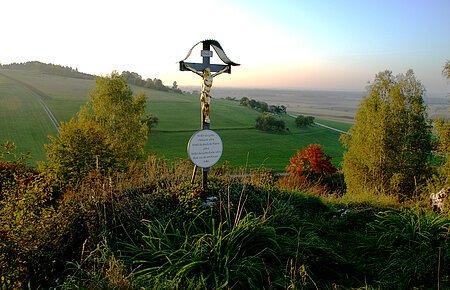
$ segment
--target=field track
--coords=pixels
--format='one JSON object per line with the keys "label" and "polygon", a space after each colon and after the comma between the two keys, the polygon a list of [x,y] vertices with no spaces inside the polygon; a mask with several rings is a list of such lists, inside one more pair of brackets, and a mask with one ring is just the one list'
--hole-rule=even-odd
{"label": "field track", "polygon": [[50,99],[50,97],[46,94],[34,87],[29,84],[22,81],[14,78],[10,76],[0,73],[0,75],[13,81],[20,84],[20,85],[24,86],[30,90],[36,97],[53,124],[58,132],[59,134],[59,123],[57,119],[51,111],[50,109],[45,102],[45,99]]}
{"label": "field track", "polygon": [[314,122],[315,125],[320,126],[324,128],[328,129],[341,133],[349,135],[351,135],[351,134],[345,131],[340,130],[336,128],[331,127],[317,122]]}
{"label": "field track", "polygon": [[[337,132],[349,135],[351,135],[351,134],[345,131],[335,128],[328,126],[318,122],[314,121],[314,124],[321,127]],[[295,119],[297,116],[290,114],[288,115],[292,117]]]}

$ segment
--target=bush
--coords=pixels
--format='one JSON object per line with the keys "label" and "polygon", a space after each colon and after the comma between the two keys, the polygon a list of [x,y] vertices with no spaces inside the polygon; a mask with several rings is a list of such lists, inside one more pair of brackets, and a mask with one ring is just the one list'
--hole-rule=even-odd
{"label": "bush", "polygon": [[293,189],[313,189],[319,193],[334,191],[341,193],[344,191],[344,184],[342,175],[337,172],[337,168],[332,165],[331,160],[331,156],[326,155],[319,144],[310,144],[308,147],[302,150],[297,150],[297,155],[290,157],[290,163],[286,168],[288,176],[280,179],[278,183],[282,188]]}
{"label": "bush", "polygon": [[[16,165],[8,164],[0,164],[0,171],[3,178],[0,183],[1,192],[0,201],[0,274],[2,278],[1,285],[6,287],[19,288],[26,285],[32,288],[45,287],[52,285],[61,274],[66,258],[70,257],[77,244],[80,219],[79,213],[74,211],[70,204],[63,204],[55,198],[60,194],[55,191],[52,185],[52,180],[43,176],[38,172],[23,165]],[[4,281],[9,281],[9,286],[4,284]]]}

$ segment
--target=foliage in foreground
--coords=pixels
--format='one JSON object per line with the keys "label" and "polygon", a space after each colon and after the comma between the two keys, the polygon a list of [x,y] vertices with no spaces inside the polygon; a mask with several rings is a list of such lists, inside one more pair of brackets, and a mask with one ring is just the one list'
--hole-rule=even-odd
{"label": "foliage in foreground", "polygon": [[283,267],[278,255],[280,248],[275,228],[270,226],[251,214],[246,215],[234,225],[231,220],[221,221],[207,215],[203,218],[200,213],[197,217],[179,227],[171,221],[164,224],[157,221],[147,224],[147,230],[142,237],[142,245],[129,248],[130,258],[139,269],[135,273],[135,277],[138,283],[149,289],[173,288],[196,289],[200,287],[206,289],[226,289],[230,288],[247,289],[258,289],[271,284],[270,279],[276,268]]}
{"label": "foliage in foreground", "polygon": [[162,159],[149,158],[145,163],[135,163],[127,172],[111,174],[92,171],[77,190],[60,192],[50,179],[23,164],[2,163],[0,207],[0,264],[1,288],[21,287],[42,288],[55,287],[65,289],[138,289],[142,287],[153,289],[173,288],[218,289],[264,288],[269,289],[343,289],[363,287],[388,289],[421,287],[428,288],[450,286],[450,246],[448,240],[450,222],[446,215],[439,215],[423,210],[410,209],[396,210],[358,204],[345,206],[338,203],[325,205],[319,198],[298,192],[277,190],[274,177],[266,171],[252,172],[249,176],[237,177],[235,173],[242,173],[226,166],[211,171],[209,190],[205,191],[190,182],[190,163],[181,161],[171,167]]}

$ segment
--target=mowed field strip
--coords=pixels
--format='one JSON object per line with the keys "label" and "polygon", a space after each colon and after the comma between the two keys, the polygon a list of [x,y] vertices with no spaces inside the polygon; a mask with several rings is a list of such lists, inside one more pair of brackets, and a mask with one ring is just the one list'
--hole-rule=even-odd
{"label": "mowed field strip", "polygon": [[[0,105],[2,141],[10,140],[16,143],[20,151],[31,151],[34,161],[45,160],[44,144],[49,142],[47,136],[57,134],[53,121],[68,121],[71,117],[75,117],[81,106],[87,102],[89,91],[96,85],[93,80],[79,79],[50,75],[27,71],[0,70],[4,76],[0,76],[0,87],[1,105]],[[266,133],[254,129],[255,119],[261,113],[239,105],[239,102],[214,98],[214,89],[213,87],[211,106],[211,128],[221,136],[224,148],[220,162],[228,161],[234,166],[247,166],[251,168],[265,167],[283,172],[290,158],[296,151],[312,143],[322,144],[326,153],[333,157],[333,163],[338,166],[341,161],[343,149],[339,141],[340,133],[317,126],[298,129],[295,125],[295,118],[287,115],[283,116],[289,131],[280,133]],[[186,149],[189,138],[200,128],[200,103],[198,95],[165,92],[131,86],[134,92],[144,91],[148,97],[147,110],[159,117],[159,124],[151,130],[146,147],[147,152],[169,159],[188,158]],[[322,124],[345,131],[349,128],[350,124],[326,120],[316,119]],[[35,92],[39,92],[48,110],[44,109]],[[49,117],[50,111],[55,119]]]}

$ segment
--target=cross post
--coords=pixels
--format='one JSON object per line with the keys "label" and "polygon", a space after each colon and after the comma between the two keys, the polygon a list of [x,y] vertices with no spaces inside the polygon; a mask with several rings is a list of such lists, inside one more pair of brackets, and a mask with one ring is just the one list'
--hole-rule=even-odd
{"label": "cross post", "polygon": [[[210,130],[210,105],[212,81],[214,77],[222,73],[231,73],[231,65],[240,65],[231,61],[225,54],[222,48],[218,42],[214,40],[206,40],[202,42],[202,49],[201,53],[202,59],[202,63],[192,63],[183,61],[188,58],[195,46],[200,43],[200,42],[193,46],[185,59],[179,62],[181,71],[192,71],[203,78],[201,97],[201,130]],[[225,62],[225,64],[211,64],[210,59],[213,55],[213,51],[210,50],[212,45],[221,60]],[[205,191],[207,188],[207,177],[209,168],[202,168],[202,186]],[[197,165],[195,165],[191,181],[192,184],[194,181],[197,168]]]}

